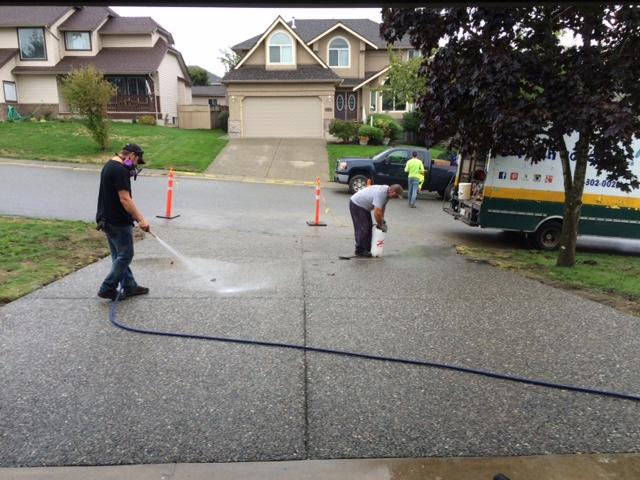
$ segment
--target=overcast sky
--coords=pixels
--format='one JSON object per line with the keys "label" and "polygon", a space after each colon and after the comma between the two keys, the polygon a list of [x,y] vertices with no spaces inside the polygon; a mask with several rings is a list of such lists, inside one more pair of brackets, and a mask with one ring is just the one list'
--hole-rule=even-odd
{"label": "overcast sky", "polygon": [[359,18],[367,18],[378,22],[382,21],[379,8],[333,8],[329,9],[313,8],[257,8],[145,7],[110,7],[121,16],[150,16],[173,35],[176,47],[182,54],[187,65],[198,65],[219,76],[224,76],[224,67],[218,59],[220,49],[226,49],[242,41],[264,32],[279,14],[288,22],[293,16],[297,19],[340,18],[346,19]]}

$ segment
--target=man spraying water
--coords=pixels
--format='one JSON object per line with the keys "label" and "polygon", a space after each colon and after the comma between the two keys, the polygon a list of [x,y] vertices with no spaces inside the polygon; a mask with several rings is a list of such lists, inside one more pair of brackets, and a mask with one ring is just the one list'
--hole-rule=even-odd
{"label": "man spraying water", "polygon": [[138,209],[131,195],[131,176],[135,180],[141,170],[138,166],[146,163],[143,158],[144,151],[137,145],[130,143],[124,146],[120,153],[111,158],[103,167],[101,174],[96,217],[97,229],[103,231],[106,235],[112,258],[111,270],[103,282],[98,292],[99,297],[111,300],[118,298],[118,292],[117,288],[119,283],[121,288],[119,299],[149,293],[149,289],[138,285],[129,266],[134,256],[133,239],[133,226],[135,220],[144,232],[150,232],[150,225]]}

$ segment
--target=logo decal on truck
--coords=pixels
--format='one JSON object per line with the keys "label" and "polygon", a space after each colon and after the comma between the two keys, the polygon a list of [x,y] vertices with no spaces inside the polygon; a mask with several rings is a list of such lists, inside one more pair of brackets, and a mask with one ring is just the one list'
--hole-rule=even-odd
{"label": "logo decal on truck", "polygon": [[498,177],[500,179],[506,179],[506,171],[500,171]]}
{"label": "logo decal on truck", "polygon": [[545,183],[552,183],[553,181],[553,176],[551,175],[546,175],[545,178]]}
{"label": "logo decal on truck", "polygon": [[535,174],[534,177],[534,182],[541,182],[542,175],[540,174]]}
{"label": "logo decal on truck", "polygon": [[518,172],[511,172],[510,176],[510,180],[515,181],[519,180],[518,179]]}

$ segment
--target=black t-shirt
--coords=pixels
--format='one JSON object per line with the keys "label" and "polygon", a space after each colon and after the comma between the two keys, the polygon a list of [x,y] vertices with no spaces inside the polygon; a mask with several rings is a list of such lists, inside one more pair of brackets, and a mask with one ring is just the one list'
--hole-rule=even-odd
{"label": "black t-shirt", "polygon": [[101,176],[97,208],[96,223],[103,219],[110,224],[123,226],[126,225],[133,225],[133,218],[123,207],[119,198],[118,192],[122,190],[127,190],[131,195],[131,189],[130,172],[123,164],[117,161],[110,159],[104,166],[101,172]]}

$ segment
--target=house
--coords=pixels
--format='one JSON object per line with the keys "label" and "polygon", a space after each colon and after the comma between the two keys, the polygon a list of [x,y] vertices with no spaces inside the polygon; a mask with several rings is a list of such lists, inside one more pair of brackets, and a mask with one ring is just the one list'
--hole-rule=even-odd
{"label": "house", "polygon": [[199,105],[222,106],[227,106],[226,93],[226,87],[221,82],[221,78],[213,73],[207,71],[208,81],[209,85],[204,86],[194,85],[192,87],[193,104]]}
{"label": "house", "polygon": [[[386,112],[399,119],[409,106],[391,96],[384,98],[374,89],[383,83],[390,63],[386,42],[380,35],[378,23],[367,19],[295,19],[288,23],[279,16],[264,32],[231,48],[242,57],[237,65],[223,77],[222,83],[226,85],[229,108],[229,135],[239,137],[326,137],[329,124],[334,118],[358,121],[365,120],[371,113]],[[405,60],[416,53],[406,37],[393,45],[394,52]]]}
{"label": "house", "polygon": [[68,116],[72,113],[60,93],[61,79],[76,68],[93,65],[117,88],[117,94],[108,105],[108,115],[114,119],[133,119],[142,115],[153,115],[159,124],[177,124],[178,105],[191,103],[192,99],[190,76],[181,54],[175,49],[172,35],[149,17],[122,17],[107,7],[37,6],[0,6],[0,79],[2,86],[0,93],[0,120],[6,118],[7,107],[12,104],[20,114],[27,115],[37,111],[55,116]]}

